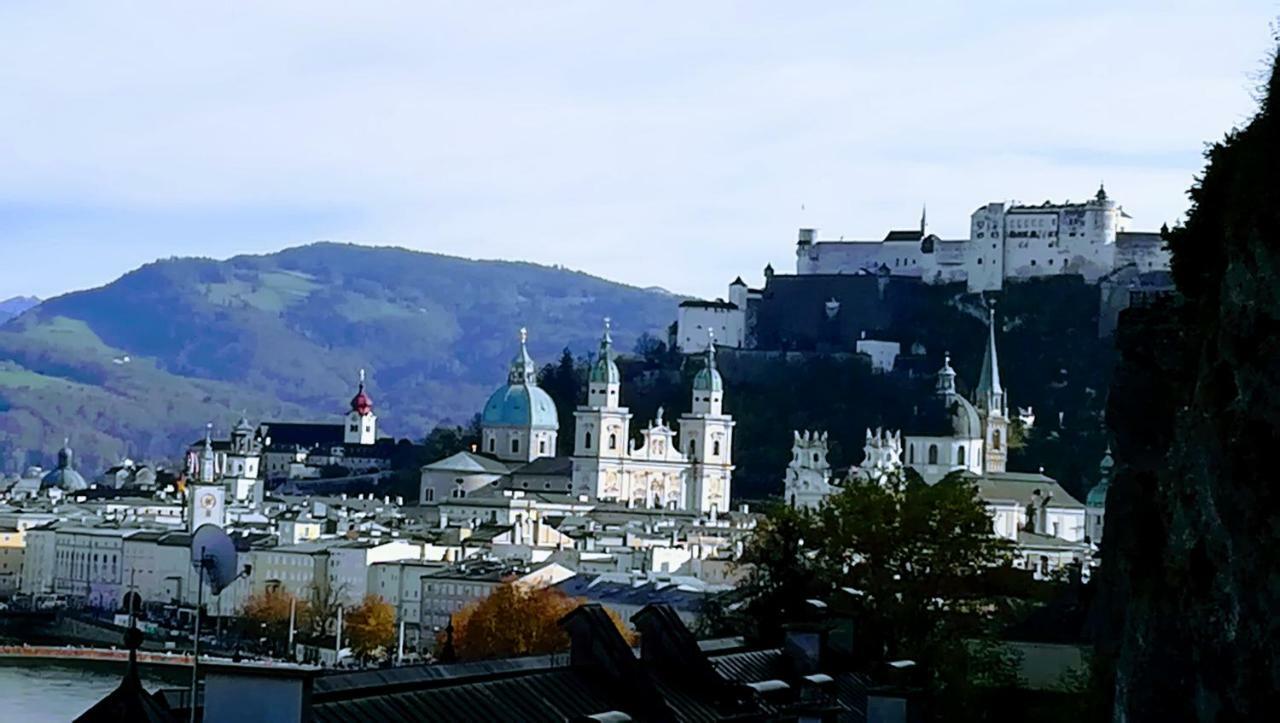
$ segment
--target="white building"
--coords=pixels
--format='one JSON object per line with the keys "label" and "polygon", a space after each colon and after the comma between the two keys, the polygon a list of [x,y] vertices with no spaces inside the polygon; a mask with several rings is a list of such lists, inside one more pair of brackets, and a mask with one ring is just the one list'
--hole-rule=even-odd
{"label": "white building", "polygon": [[579,494],[638,507],[707,512],[728,509],[732,476],[732,441],[733,419],[723,412],[723,380],[715,364],[714,343],[705,350],[706,364],[693,381],[691,411],[681,416],[679,434],[667,424],[660,409],[656,418],[642,430],[639,444],[630,441],[632,413],[620,404],[620,378],[607,321],[598,356],[589,375],[587,401],[575,411],[575,444],[571,488]]}
{"label": "white building", "polygon": [[828,436],[826,432],[795,431],[793,441],[792,458],[788,466],[784,482],[784,498],[791,507],[806,509],[816,509],[824,498],[836,492],[831,483],[831,469],[827,460],[828,448]]}
{"label": "white building", "polygon": [[966,282],[971,292],[1000,289],[1005,281],[1066,274],[1079,274],[1092,284],[1117,269],[1130,265],[1144,271],[1169,268],[1169,254],[1155,233],[1130,233],[1127,228],[1129,217],[1100,187],[1095,197],[1083,203],[1045,204],[1034,206],[991,202],[972,213],[968,239],[945,240],[929,233],[923,215],[919,230],[891,232],[881,241],[818,241],[815,229],[801,229],[797,246],[797,274],[846,274],[888,271],[890,275],[919,277],[930,283]]}

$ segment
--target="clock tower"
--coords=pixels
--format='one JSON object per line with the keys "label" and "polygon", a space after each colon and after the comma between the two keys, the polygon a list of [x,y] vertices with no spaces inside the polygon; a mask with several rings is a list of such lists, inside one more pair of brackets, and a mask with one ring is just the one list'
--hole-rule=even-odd
{"label": "clock tower", "polygon": [[214,452],[211,437],[211,429],[212,425],[208,425],[204,445],[195,466],[196,470],[190,470],[195,478],[188,486],[188,530],[192,533],[202,525],[212,523],[221,528],[225,526],[225,503],[226,491],[218,477],[218,459]]}

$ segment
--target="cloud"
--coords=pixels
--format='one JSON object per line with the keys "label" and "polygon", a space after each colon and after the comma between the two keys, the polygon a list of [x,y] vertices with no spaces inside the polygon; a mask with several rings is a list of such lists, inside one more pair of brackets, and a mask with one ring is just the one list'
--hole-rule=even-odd
{"label": "cloud", "polygon": [[324,238],[562,264],[632,283],[714,295],[737,273],[752,278],[767,261],[788,269],[796,226],[817,225],[833,236],[878,237],[890,226],[912,225],[926,201],[932,226],[944,235],[964,234],[969,211],[988,200],[1083,198],[1103,179],[1144,228],[1179,216],[1203,146],[1251,114],[1256,73],[1270,46],[1271,2],[1190,5],[1090,3],[935,3],[865,7],[841,3],[610,3],[466,4],[297,2],[264,4],[64,3],[6,4],[0,12],[0,135],[7,140],[0,168],[0,240],[4,253],[36,263],[63,249],[77,249],[56,278],[0,269],[0,293],[53,293],[104,282],[144,260],[185,252],[220,256]]}

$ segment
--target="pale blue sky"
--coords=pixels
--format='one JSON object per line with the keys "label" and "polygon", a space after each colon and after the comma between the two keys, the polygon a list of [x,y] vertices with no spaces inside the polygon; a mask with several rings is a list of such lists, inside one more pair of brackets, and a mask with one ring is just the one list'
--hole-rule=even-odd
{"label": "pale blue sky", "polygon": [[1249,117],[1280,2],[677,2],[463,3],[306,1],[261,3],[7,1],[0,12],[0,296],[57,293],[103,284],[144,262],[173,255],[229,256],[326,239],[563,265],[634,284],[716,296],[736,274],[758,284],[764,263],[792,271],[795,228],[816,225],[829,237],[879,238],[890,227],[912,227],[926,201],[932,230],[944,236],[963,236],[971,210],[990,200],[1082,200],[1103,181],[1143,229],[1180,216],[1204,144]]}

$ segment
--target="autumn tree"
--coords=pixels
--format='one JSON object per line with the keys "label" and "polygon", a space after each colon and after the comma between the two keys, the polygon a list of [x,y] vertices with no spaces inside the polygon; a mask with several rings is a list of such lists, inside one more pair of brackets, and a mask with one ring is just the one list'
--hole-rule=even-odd
{"label": "autumn tree", "polygon": [[[465,660],[544,654],[565,650],[571,644],[568,636],[558,623],[560,619],[584,603],[583,599],[573,598],[555,588],[530,588],[505,581],[484,598],[468,605],[453,616],[453,644],[458,658]],[[606,608],[607,613],[629,644],[634,644],[637,637],[616,612]],[[438,642],[443,643],[443,635]]]}
{"label": "autumn tree", "polygon": [[250,595],[244,604],[241,615],[249,627],[248,631],[255,635],[260,632],[277,646],[287,641],[291,610],[300,619],[306,615],[307,605],[305,601],[300,601],[290,592],[281,588],[271,587],[262,592]]}
{"label": "autumn tree", "polygon": [[344,616],[344,635],[356,657],[364,662],[384,656],[396,639],[395,608],[379,596],[371,594],[365,597],[360,604],[349,610]]}

